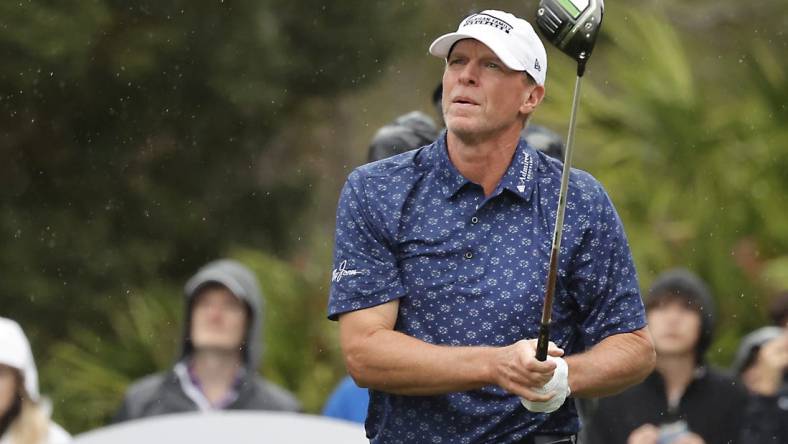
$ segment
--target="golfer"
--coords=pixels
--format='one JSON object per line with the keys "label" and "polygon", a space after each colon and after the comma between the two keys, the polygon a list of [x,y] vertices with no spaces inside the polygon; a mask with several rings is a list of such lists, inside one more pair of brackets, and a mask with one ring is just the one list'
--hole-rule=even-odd
{"label": "golfer", "polygon": [[363,166],[351,173],[341,193],[337,213],[334,267],[328,307],[328,318],[339,321],[341,346],[349,372],[360,386],[371,388],[366,433],[372,443],[572,443],[579,427],[576,411],[567,396],[589,397],[615,393],[645,378],[653,369],[655,357],[628,243],[620,220],[601,184],[585,172],[572,171],[551,333],[550,359],[542,362],[535,359],[535,344],[542,308],[562,164],[527,145],[519,134],[545,95],[546,50],[529,23],[505,12],[488,10],[463,19],[457,31],[434,40],[429,53],[445,59],[443,107],[447,130],[431,145]]}

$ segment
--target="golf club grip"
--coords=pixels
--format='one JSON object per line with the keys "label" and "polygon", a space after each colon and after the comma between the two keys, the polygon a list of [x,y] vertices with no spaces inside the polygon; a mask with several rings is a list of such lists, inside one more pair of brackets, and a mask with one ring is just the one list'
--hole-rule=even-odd
{"label": "golf club grip", "polygon": [[547,357],[548,348],[549,344],[549,324],[541,323],[538,336],[536,352],[536,359],[540,361],[545,361]]}

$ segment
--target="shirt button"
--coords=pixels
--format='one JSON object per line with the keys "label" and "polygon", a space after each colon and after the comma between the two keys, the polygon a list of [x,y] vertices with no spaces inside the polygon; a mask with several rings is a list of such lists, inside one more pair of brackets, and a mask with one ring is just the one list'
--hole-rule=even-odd
{"label": "shirt button", "polygon": [[475,216],[474,215],[471,219],[471,223],[473,224],[477,224],[479,222],[479,218]]}
{"label": "shirt button", "polygon": [[473,257],[473,253],[471,251],[467,251],[464,255],[465,258],[467,259],[471,259]]}

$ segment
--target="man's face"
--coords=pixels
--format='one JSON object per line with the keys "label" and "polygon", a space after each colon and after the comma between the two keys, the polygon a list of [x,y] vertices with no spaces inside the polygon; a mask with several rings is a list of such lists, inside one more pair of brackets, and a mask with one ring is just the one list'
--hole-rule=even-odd
{"label": "man's face", "polygon": [[14,399],[17,395],[17,384],[16,371],[12,368],[2,364],[0,364],[0,417],[2,417],[9,411],[13,404]]}
{"label": "man's face", "polygon": [[539,103],[544,93],[544,88],[528,81],[525,73],[511,70],[485,45],[475,39],[465,39],[456,43],[448,57],[443,79],[443,108],[446,125],[449,130],[461,138],[471,137],[476,138],[492,135],[516,125],[522,127],[524,114],[530,114]]}
{"label": "man's face", "polygon": [[193,346],[197,349],[239,350],[246,332],[247,314],[245,303],[235,296],[226,287],[217,286],[206,288],[196,295],[192,310],[190,335]]}
{"label": "man's face", "polygon": [[700,337],[701,321],[700,315],[692,306],[688,306],[683,300],[666,299],[650,308],[647,313],[649,328],[653,336],[656,351],[658,356],[671,356],[694,355]]}

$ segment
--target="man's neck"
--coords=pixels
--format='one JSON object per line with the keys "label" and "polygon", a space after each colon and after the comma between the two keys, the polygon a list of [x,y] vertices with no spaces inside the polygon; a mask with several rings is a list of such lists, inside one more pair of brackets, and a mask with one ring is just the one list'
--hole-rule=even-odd
{"label": "man's neck", "polygon": [[696,370],[696,360],[694,354],[691,353],[682,355],[657,356],[656,369],[662,377],[665,382],[666,395],[670,406],[676,406],[692,381]]}
{"label": "man's neck", "polygon": [[200,350],[194,352],[189,365],[199,381],[202,390],[204,394],[212,404],[219,402],[225,397],[232,387],[235,381],[241,366],[241,356],[240,352],[232,351],[208,350]]}
{"label": "man's neck", "polygon": [[497,135],[482,139],[464,139],[449,131],[447,133],[447,144],[449,157],[452,163],[463,176],[483,187],[485,196],[492,194],[509,166],[518,144],[521,129],[514,126]]}

